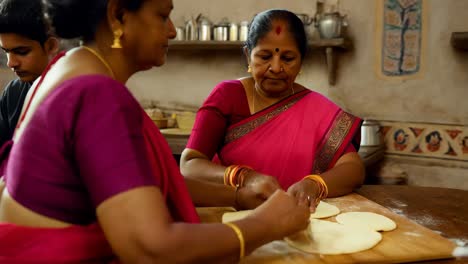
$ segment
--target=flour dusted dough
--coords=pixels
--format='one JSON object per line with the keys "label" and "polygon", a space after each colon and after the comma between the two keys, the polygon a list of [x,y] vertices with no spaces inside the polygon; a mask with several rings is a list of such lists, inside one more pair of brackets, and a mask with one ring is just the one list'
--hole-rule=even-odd
{"label": "flour dusted dough", "polygon": [[320,202],[317,207],[315,212],[310,215],[310,219],[323,218],[325,218],[333,216],[339,214],[340,212],[339,208],[326,202],[320,201]]}
{"label": "flour dusted dough", "polygon": [[[321,201],[318,205],[315,212],[310,215],[310,219],[321,218],[325,218],[333,216],[339,214],[340,212],[339,208],[335,206],[325,202]],[[243,211],[230,212],[223,213],[222,220],[223,223],[236,221],[244,218],[252,212],[252,210],[241,210]]]}
{"label": "flour dusted dough", "polygon": [[336,221],[344,225],[350,225],[354,227],[364,227],[369,228],[375,231],[388,231],[392,230],[396,228],[396,223],[390,219],[382,215],[370,212],[349,212],[340,214],[336,217]]}
{"label": "flour dusted dough", "polygon": [[230,212],[223,213],[222,220],[223,223],[236,221],[244,218],[248,216],[253,210],[243,210],[242,211]]}
{"label": "flour dusted dough", "polygon": [[312,219],[309,227],[305,230],[293,236],[284,239],[291,246],[300,250],[311,253],[325,254],[332,255],[353,253],[369,249],[375,246],[382,238],[380,233],[367,228],[357,228],[353,226],[348,226],[333,222],[315,219]]}

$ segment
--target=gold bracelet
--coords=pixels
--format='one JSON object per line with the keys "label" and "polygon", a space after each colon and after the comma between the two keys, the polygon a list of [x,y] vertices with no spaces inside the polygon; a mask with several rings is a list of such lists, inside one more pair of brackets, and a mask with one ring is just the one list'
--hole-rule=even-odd
{"label": "gold bracelet", "polygon": [[244,237],[239,227],[233,223],[229,222],[225,223],[223,223],[232,229],[236,234],[239,240],[240,244],[240,252],[239,259],[241,260],[244,258],[245,254],[245,242]]}

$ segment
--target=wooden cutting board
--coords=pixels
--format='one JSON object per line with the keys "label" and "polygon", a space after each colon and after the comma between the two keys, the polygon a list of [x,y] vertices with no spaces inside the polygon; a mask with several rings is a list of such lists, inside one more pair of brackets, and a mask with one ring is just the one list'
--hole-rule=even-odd
{"label": "wooden cutting board", "polygon": [[[396,263],[429,260],[435,259],[452,258],[452,253],[455,247],[454,243],[442,237],[438,234],[418,224],[413,222],[402,216],[396,214],[382,206],[363,197],[357,194],[353,193],[342,197],[327,199],[325,201],[338,207],[343,212],[358,211],[369,212],[373,212],[384,215],[396,222],[397,226],[395,230],[382,233],[383,240],[373,248],[353,254],[333,255],[325,255],[306,253],[290,247],[283,241],[274,241],[259,248],[241,262],[244,263]],[[221,222],[221,217],[224,212],[233,211],[233,208],[220,207],[218,208],[198,208],[197,210],[203,222]],[[335,217],[331,217],[323,220],[335,221]]]}

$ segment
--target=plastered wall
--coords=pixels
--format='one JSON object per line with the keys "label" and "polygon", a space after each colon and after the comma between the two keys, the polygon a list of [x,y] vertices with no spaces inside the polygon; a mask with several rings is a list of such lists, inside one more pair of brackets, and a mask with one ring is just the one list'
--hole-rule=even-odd
{"label": "plastered wall", "polygon": [[[310,53],[304,64],[302,74],[297,81],[308,87],[324,94],[346,109],[362,117],[383,120],[468,125],[468,53],[454,50],[450,45],[450,34],[454,31],[468,31],[468,0],[426,0],[425,5],[427,9],[427,31],[423,56],[424,60],[423,70],[419,79],[403,81],[392,81],[379,79],[375,73],[376,61],[375,25],[377,0],[341,0],[338,5],[338,11],[348,15],[349,24],[348,35],[352,40],[354,49],[338,54],[337,82],[335,86],[330,86],[327,81],[326,63],[324,54],[318,51]],[[245,61],[240,52],[191,52],[169,51],[167,64],[162,67],[138,74],[128,82],[134,94],[145,104],[149,99],[166,104],[176,102],[190,105],[199,106],[216,83],[224,79],[238,78],[246,75]],[[249,20],[256,12],[270,8],[286,8],[298,13],[306,13],[312,16],[315,12],[315,0],[276,1],[268,0],[261,1],[241,0],[237,1],[211,0],[174,0],[175,7],[172,17],[176,25],[182,25],[186,18],[202,13],[217,23],[223,16],[232,21]],[[327,1],[327,7],[337,1]]]}

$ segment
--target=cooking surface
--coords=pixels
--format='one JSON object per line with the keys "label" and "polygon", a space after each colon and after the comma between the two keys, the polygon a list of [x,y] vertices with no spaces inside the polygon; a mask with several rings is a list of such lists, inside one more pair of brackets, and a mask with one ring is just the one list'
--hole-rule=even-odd
{"label": "cooking surface", "polygon": [[[416,223],[409,220],[405,217],[397,214],[388,209],[357,194],[354,193],[349,195],[337,198],[327,199],[326,201],[339,207],[342,212],[353,211],[365,211],[378,213],[387,216],[397,223],[397,229],[382,233],[383,237],[382,241],[372,249],[352,254],[331,256],[305,253],[291,248],[283,241],[275,241],[264,246],[253,252],[251,256],[247,257],[243,263],[364,263],[387,262],[404,262],[428,260],[432,259],[451,258],[455,244],[436,233]],[[199,208],[198,211],[202,220],[208,222],[219,222],[223,212],[233,210],[228,208]],[[325,220],[330,220],[334,221],[334,216]]]}

